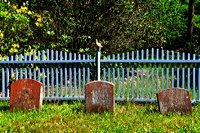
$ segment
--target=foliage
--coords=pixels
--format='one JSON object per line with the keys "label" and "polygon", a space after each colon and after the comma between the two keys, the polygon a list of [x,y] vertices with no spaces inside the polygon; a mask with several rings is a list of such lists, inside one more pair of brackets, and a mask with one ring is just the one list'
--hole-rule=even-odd
{"label": "foliage", "polygon": [[[40,1],[34,0],[29,1],[21,0],[1,0],[0,3],[1,6],[0,17],[2,24],[0,24],[0,46],[2,55],[8,55],[19,54],[24,52],[48,49],[67,51],[79,53],[95,54],[96,50],[94,46],[95,39],[99,39],[100,41],[104,41],[102,52],[104,55],[108,54],[125,52],[135,50],[150,48],[178,49],[183,47],[182,44],[186,45],[185,41],[187,30],[187,21],[188,1],[172,0],[167,1],[163,0],[134,0],[136,1],[128,0],[99,0],[95,1],[87,0],[78,0],[80,1],[71,0],[67,1],[63,0],[44,0]],[[196,3],[197,8],[195,14],[194,46],[197,48],[199,45],[199,0]],[[196,48],[196,53],[199,51]]]}
{"label": "foliage", "polygon": [[199,124],[200,113],[199,115],[200,108],[199,105],[193,105],[193,114],[180,116],[175,114],[167,115],[161,115],[158,109],[157,103],[152,103],[140,104],[132,102],[116,102],[115,107],[115,113],[111,113],[107,112],[100,114],[93,114],[85,113],[85,105],[83,102],[79,101],[69,103],[63,102],[45,103],[41,111],[32,111],[27,113],[19,112],[13,113],[9,113],[9,102],[1,101],[0,108],[0,117],[1,115],[0,124],[0,128],[2,132],[59,132],[199,132],[200,129]]}
{"label": "foliage", "polygon": [[163,0],[151,0],[155,5],[155,6],[151,12],[150,17],[151,15],[155,23],[157,23],[163,26],[165,29],[164,33],[166,38],[166,42],[167,42],[164,48],[166,49],[176,50],[174,49],[180,48],[180,44],[183,44],[185,41],[187,31],[186,18],[184,18],[184,12],[188,11],[184,7],[179,0],[167,0],[169,1]]}

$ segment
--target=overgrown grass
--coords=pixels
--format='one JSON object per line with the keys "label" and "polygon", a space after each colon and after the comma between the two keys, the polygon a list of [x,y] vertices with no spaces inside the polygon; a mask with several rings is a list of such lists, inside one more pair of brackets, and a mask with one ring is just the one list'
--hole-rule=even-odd
{"label": "overgrown grass", "polygon": [[200,115],[200,104],[193,105],[193,115],[184,115],[180,116],[176,114],[166,115],[160,115],[158,108],[157,103],[149,103],[143,104],[132,102],[116,102],[115,107],[115,113],[106,112],[102,114],[90,114],[85,112],[85,105],[84,101],[76,101],[72,102],[62,101],[49,103],[45,102],[41,111],[31,111],[27,113],[22,112],[10,113],[9,108],[9,101],[0,101],[0,132],[48,132],[52,133],[59,132],[163,132],[200,132],[200,121],[199,123]]}

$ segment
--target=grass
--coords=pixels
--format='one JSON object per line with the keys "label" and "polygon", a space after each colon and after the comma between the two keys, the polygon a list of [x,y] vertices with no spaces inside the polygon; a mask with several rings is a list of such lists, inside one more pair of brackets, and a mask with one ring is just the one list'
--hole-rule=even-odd
{"label": "grass", "polygon": [[85,112],[85,101],[71,101],[73,102],[64,101],[44,102],[43,108],[39,111],[32,111],[25,113],[21,111],[13,113],[10,113],[9,108],[9,101],[0,101],[0,132],[46,132],[50,133],[59,132],[119,132],[181,132],[200,132],[200,121],[199,123],[200,115],[200,104],[193,105],[193,115],[184,115],[180,116],[176,114],[165,115],[161,115],[158,109],[157,103],[147,103],[145,104],[133,102],[116,102],[115,107],[115,113],[105,112],[101,114],[90,114]]}

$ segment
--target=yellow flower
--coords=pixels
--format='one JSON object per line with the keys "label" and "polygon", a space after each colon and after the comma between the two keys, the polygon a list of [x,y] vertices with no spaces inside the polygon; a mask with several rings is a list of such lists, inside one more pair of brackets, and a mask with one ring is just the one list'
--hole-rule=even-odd
{"label": "yellow flower", "polygon": [[22,12],[21,9],[16,9],[17,14],[18,13],[21,13]]}
{"label": "yellow flower", "polygon": [[23,6],[22,5],[20,9],[16,9],[17,14],[18,13],[21,13],[27,10],[28,10],[28,8]]}
{"label": "yellow flower", "polygon": [[42,27],[42,24],[41,24],[37,22],[35,24],[37,25],[35,26]]}
{"label": "yellow flower", "polygon": [[1,31],[0,29],[0,38],[3,38],[4,35]]}
{"label": "yellow flower", "polygon": [[27,10],[28,10],[28,8],[23,6],[22,5],[20,9],[24,11]]}
{"label": "yellow flower", "polygon": [[42,22],[42,18],[38,18],[37,20],[38,22]]}
{"label": "yellow flower", "polygon": [[38,71],[38,66],[36,66],[36,71]]}
{"label": "yellow flower", "polygon": [[30,11],[28,11],[27,14],[29,14],[29,15],[33,13]]}
{"label": "yellow flower", "polygon": [[19,48],[19,44],[12,44],[12,47],[17,48],[15,47]]}
{"label": "yellow flower", "polygon": [[7,14],[8,14],[8,11],[2,13]]}
{"label": "yellow flower", "polygon": [[6,57],[4,57],[0,56],[0,61],[4,60],[2,59],[6,60]]}
{"label": "yellow flower", "polygon": [[36,14],[33,16],[40,18],[41,18],[41,15],[37,14]]}
{"label": "yellow flower", "polygon": [[18,52],[18,49],[12,48],[8,51],[11,53],[15,53]]}

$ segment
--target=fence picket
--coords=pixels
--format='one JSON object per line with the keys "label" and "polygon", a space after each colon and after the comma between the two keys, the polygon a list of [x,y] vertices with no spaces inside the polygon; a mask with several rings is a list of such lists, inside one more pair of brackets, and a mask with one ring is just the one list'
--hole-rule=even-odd
{"label": "fence picket", "polygon": [[[156,63],[156,93],[158,93],[158,84],[159,80],[158,77],[159,79],[159,74],[158,63]],[[156,49],[156,60],[159,60],[159,49]]]}
{"label": "fence picket", "polygon": [[[46,79],[47,77],[47,84],[46,82],[47,90],[47,97],[50,97],[50,89],[49,91],[50,85],[50,75],[49,66],[47,66],[46,70],[47,72],[46,77],[47,75]],[[47,48],[46,53],[46,57],[48,61],[50,57],[49,56],[49,51]],[[40,72],[38,67],[38,80],[40,77]],[[39,61],[39,57],[38,55],[38,59]],[[39,81],[40,81],[40,80],[39,79]]]}
{"label": "fence picket", "polygon": [[[72,97],[72,64],[70,63],[69,70],[69,74],[70,76],[69,75],[70,83],[70,97]],[[69,56],[69,60],[72,60],[72,53],[70,53]]]}
{"label": "fence picket", "polygon": [[[174,62],[172,65],[172,81],[171,79],[172,84],[172,88],[174,88]],[[172,60],[174,60],[174,51],[172,51]]]}
{"label": "fence picket", "polygon": [[[139,71],[138,67],[138,64],[140,63],[137,63],[136,72],[137,72],[136,83],[136,98],[139,99],[139,76],[138,69]],[[137,60],[139,60],[139,52],[138,50],[136,56]]]}
{"label": "fence picket", "polygon": [[[177,87],[180,87],[179,82],[180,77],[179,74],[180,76],[179,70],[180,72],[180,67],[179,69],[180,65],[181,64],[177,64]],[[180,53],[178,51],[177,56],[177,60],[180,60]]]}
{"label": "fence picket", "polygon": [[[2,97],[5,97],[5,81],[4,74],[5,76],[4,72],[5,73],[3,64],[1,68],[2,70]],[[4,58],[2,58],[2,61],[4,61]]]}
{"label": "fence picket", "polygon": [[[21,64],[20,71],[20,79],[24,78],[23,77],[22,66]],[[20,61],[22,61],[22,54],[20,54]],[[8,61],[8,60],[7,59],[7,61]],[[7,74],[7,76],[8,76],[8,75]]]}
{"label": "fence picket", "polygon": [[[129,98],[129,97],[130,93],[129,95],[130,91],[130,87],[129,83],[130,79],[129,75],[130,71],[130,67],[128,63],[127,65],[129,66],[126,66],[127,78],[126,82],[127,80],[127,98]],[[127,57],[126,55],[127,58],[125,59],[129,60],[129,55],[130,57],[129,52],[127,52]]]}
{"label": "fence picket", "polygon": [[[152,83],[152,96],[151,97],[153,100],[154,96],[154,64],[153,62],[151,68],[152,66],[152,81],[151,79]],[[151,55],[153,61],[154,59],[154,49],[152,49],[152,54]]]}
{"label": "fence picket", "polygon": [[[124,64],[122,64],[122,98],[124,98],[124,75],[125,77],[124,72]],[[122,53],[122,60],[124,60],[124,53]]]}
{"label": "fence picket", "polygon": [[[27,66],[25,66],[25,68],[24,68],[24,78],[27,78]],[[24,60],[27,61],[27,55],[26,54],[24,54]],[[13,60],[13,57],[11,57],[11,60]],[[11,70],[11,75],[14,75],[12,74],[12,70]],[[13,69],[11,68],[11,69]]]}
{"label": "fence picket", "polygon": [[[9,97],[9,65],[7,65],[6,68],[6,87],[7,85],[6,90],[6,97]],[[9,61],[9,57],[6,57],[6,61]]]}
{"label": "fence picket", "polygon": [[[193,74],[192,72],[193,76],[193,100],[197,99],[196,98],[196,90],[195,92],[196,88],[196,83],[195,85],[196,77],[196,71],[194,66],[192,66],[193,68]],[[196,60],[196,57],[194,53],[193,56],[193,60]],[[193,65],[195,65],[194,63]]]}
{"label": "fence picket", "polygon": [[[167,64],[167,68],[166,72],[167,70],[166,75],[166,88],[169,88],[169,83],[168,85],[169,81],[169,64]],[[169,60],[169,51],[167,49],[167,60]]]}
{"label": "fence picket", "polygon": [[[182,88],[185,88],[185,64],[182,63]],[[185,53],[182,53],[182,60],[185,60]]]}
{"label": "fence picket", "polygon": [[[141,67],[142,71],[142,76],[141,74],[142,82],[142,99],[144,99],[144,65],[145,64],[141,63],[142,69]],[[141,53],[141,60],[144,60],[144,50],[142,50]]]}
{"label": "fence picket", "polygon": [[[148,88],[149,84],[148,86],[149,81],[148,83],[149,72],[148,67],[148,63],[146,63],[146,99],[149,99],[148,90]],[[146,48],[146,60],[150,59],[148,58],[149,52],[148,48],[147,50]]]}
{"label": "fence picket", "polygon": [[[51,67],[51,86],[52,92],[51,96],[54,97],[54,67]],[[54,52],[55,51],[51,50],[51,59],[53,62],[54,58]]]}
{"label": "fence picket", "polygon": [[[187,80],[188,84],[188,91],[190,91],[190,64],[188,64],[187,68],[188,66],[188,75],[187,73],[188,77],[188,82]],[[188,52],[188,60],[190,60],[190,54]]]}
{"label": "fence picket", "polygon": [[[162,69],[161,67],[162,71],[161,69],[162,73],[161,76],[162,74],[162,90],[164,90],[164,83],[165,85],[164,81],[164,77],[165,79],[164,74],[164,64],[162,63],[161,65]],[[162,59],[160,60],[164,60],[164,50],[161,51],[162,57],[161,56]]]}
{"label": "fence picket", "polygon": [[[134,81],[135,77],[134,72],[135,74],[134,69],[134,63],[132,63],[132,98],[136,97],[135,96],[135,92],[134,94],[135,89],[134,85],[135,87],[134,83],[135,79]],[[134,52],[132,50],[132,60],[134,60]]]}
{"label": "fence picket", "polygon": [[[112,63],[112,83],[116,84],[115,83],[115,65],[116,64]],[[112,58],[114,61],[115,59],[115,55],[113,53]]]}
{"label": "fence picket", "polygon": [[[198,101],[200,101],[200,64],[198,64]],[[200,54],[198,57],[200,61]]]}
{"label": "fence picket", "polygon": [[[116,97],[120,98],[120,65],[119,64],[121,63],[118,63],[117,74],[117,78],[118,82],[117,80],[118,84],[117,83],[118,87],[117,89],[118,91],[118,96]],[[120,56],[121,55],[117,54],[117,60],[120,60]]]}
{"label": "fence picket", "polygon": [[[60,74],[59,72],[60,78],[60,97],[63,97],[63,64],[60,64],[60,72],[59,70]],[[63,60],[63,54],[61,50],[60,53],[60,60]]]}

